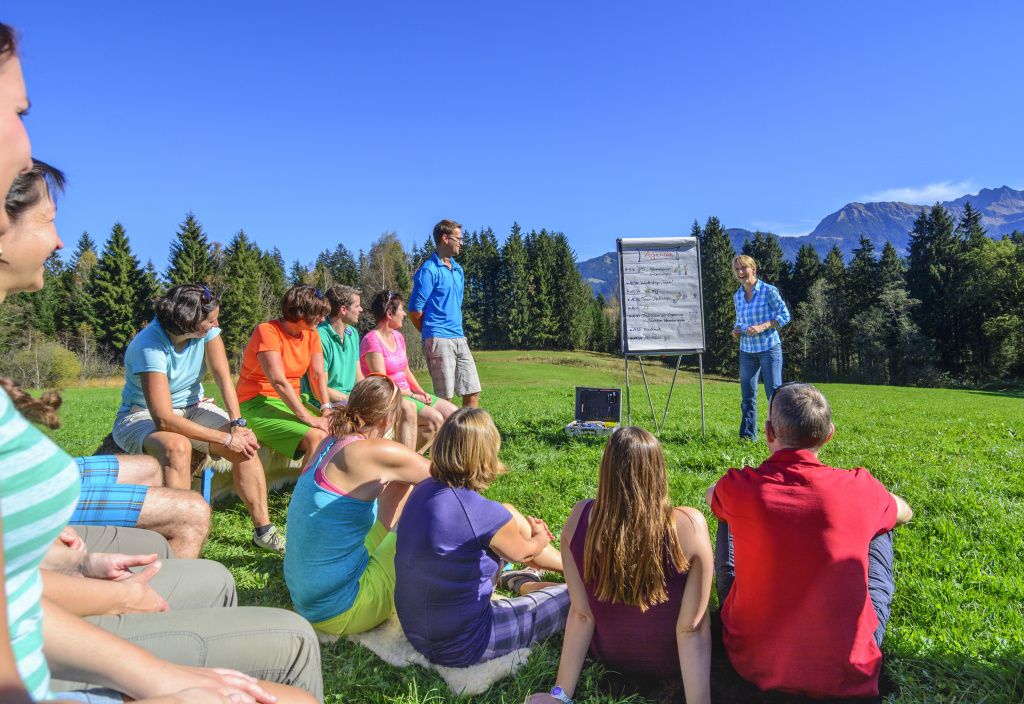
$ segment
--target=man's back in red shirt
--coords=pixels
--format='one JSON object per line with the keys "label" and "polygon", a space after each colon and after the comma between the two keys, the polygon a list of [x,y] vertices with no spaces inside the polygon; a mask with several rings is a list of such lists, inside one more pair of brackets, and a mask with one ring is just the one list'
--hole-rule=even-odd
{"label": "man's back in red shirt", "polygon": [[714,487],[711,508],[720,521],[728,523],[734,541],[735,579],[722,607],[723,638],[732,664],[741,675],[762,689],[777,689],[819,696],[847,697],[876,695],[882,656],[873,636],[878,622],[868,591],[868,553],[871,540],[896,526],[897,502],[884,486],[865,469],[843,470],[822,465],[813,450],[779,449],[758,468],[731,469]]}

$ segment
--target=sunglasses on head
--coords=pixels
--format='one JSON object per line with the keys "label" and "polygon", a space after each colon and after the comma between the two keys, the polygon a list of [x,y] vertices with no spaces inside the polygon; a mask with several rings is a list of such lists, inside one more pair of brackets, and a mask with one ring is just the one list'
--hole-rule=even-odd
{"label": "sunglasses on head", "polygon": [[399,388],[396,382],[389,376],[385,373],[379,372],[368,372],[364,378],[379,377],[386,379],[392,387],[392,393],[388,402],[389,406],[398,392]]}
{"label": "sunglasses on head", "polygon": [[201,289],[201,300],[202,304],[206,305],[212,302],[213,298],[212,292],[209,287],[204,284],[200,285]]}
{"label": "sunglasses on head", "polygon": [[316,298],[321,300],[323,299],[325,294],[324,294],[322,290],[318,288],[316,288],[314,294]]}

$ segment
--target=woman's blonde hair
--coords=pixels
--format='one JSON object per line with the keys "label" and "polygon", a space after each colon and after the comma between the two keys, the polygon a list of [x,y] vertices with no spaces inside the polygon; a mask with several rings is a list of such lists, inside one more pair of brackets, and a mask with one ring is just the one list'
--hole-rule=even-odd
{"label": "woman's blonde hair", "polygon": [[507,470],[498,458],[501,442],[500,435],[491,417],[486,411],[476,408],[461,408],[447,418],[435,438],[431,451],[430,473],[433,478],[452,487],[481,491],[487,488],[499,474]]}
{"label": "woman's blonde hair", "polygon": [[395,382],[385,375],[372,374],[355,384],[348,398],[347,404],[336,409],[331,418],[331,433],[336,437],[362,432],[379,424],[382,420],[387,419],[387,424],[392,426],[397,420],[401,406],[402,397]]}
{"label": "woman's blonde hair", "polygon": [[753,269],[756,274],[758,266],[756,261],[752,256],[742,254],[737,256],[733,258],[732,264],[734,265],[738,262],[744,263],[744,265]]}
{"label": "woman's blonde hair", "polygon": [[623,427],[614,433],[608,441],[600,466],[598,495],[592,506],[584,547],[583,578],[600,601],[638,606],[642,612],[668,600],[665,564],[670,561],[680,573],[690,569],[679,542],[672,502],[669,497],[664,456],[656,438],[645,430],[635,427]]}

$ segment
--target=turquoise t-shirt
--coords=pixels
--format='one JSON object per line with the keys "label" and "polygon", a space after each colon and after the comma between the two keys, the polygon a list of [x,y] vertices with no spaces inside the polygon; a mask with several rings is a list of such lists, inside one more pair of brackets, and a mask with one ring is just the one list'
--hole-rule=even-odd
{"label": "turquoise t-shirt", "polygon": [[43,585],[39,567],[51,544],[71,517],[79,497],[79,473],[74,461],[18,412],[5,392],[0,390],[0,503],[3,521],[4,578],[7,602],[9,636],[18,671],[28,692],[36,702],[49,698],[50,673],[43,651],[43,616],[41,606]]}
{"label": "turquoise t-shirt", "polygon": [[[360,338],[354,326],[346,326],[344,335],[339,335],[329,322],[325,321],[319,325],[317,329],[321,340],[328,387],[348,395],[356,383],[356,369],[359,359]],[[313,393],[307,374],[301,378],[301,392],[309,397],[308,401],[319,409],[319,401]]]}
{"label": "turquoise t-shirt", "polygon": [[154,319],[132,339],[125,353],[125,384],[122,394],[122,402],[119,412],[129,410],[133,405],[146,408],[147,404],[141,388],[139,374],[145,372],[156,372],[167,375],[173,408],[184,408],[199,402],[203,395],[202,377],[206,343],[222,334],[220,328],[212,328],[204,338],[189,340],[182,351],[177,351],[158,321]]}

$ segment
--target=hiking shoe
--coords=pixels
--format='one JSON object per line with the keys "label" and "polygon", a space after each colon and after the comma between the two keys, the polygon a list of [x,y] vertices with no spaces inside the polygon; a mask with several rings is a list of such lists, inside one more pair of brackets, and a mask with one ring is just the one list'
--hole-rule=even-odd
{"label": "hiking shoe", "polygon": [[502,572],[499,576],[497,586],[502,589],[517,595],[521,595],[521,590],[523,586],[529,583],[538,582],[542,581],[540,572],[535,569],[527,567],[519,570],[507,570]]}
{"label": "hiking shoe", "polygon": [[271,526],[262,536],[258,536],[254,531],[251,543],[257,547],[266,550],[278,553],[282,555],[285,554],[285,538],[280,534],[275,526]]}

